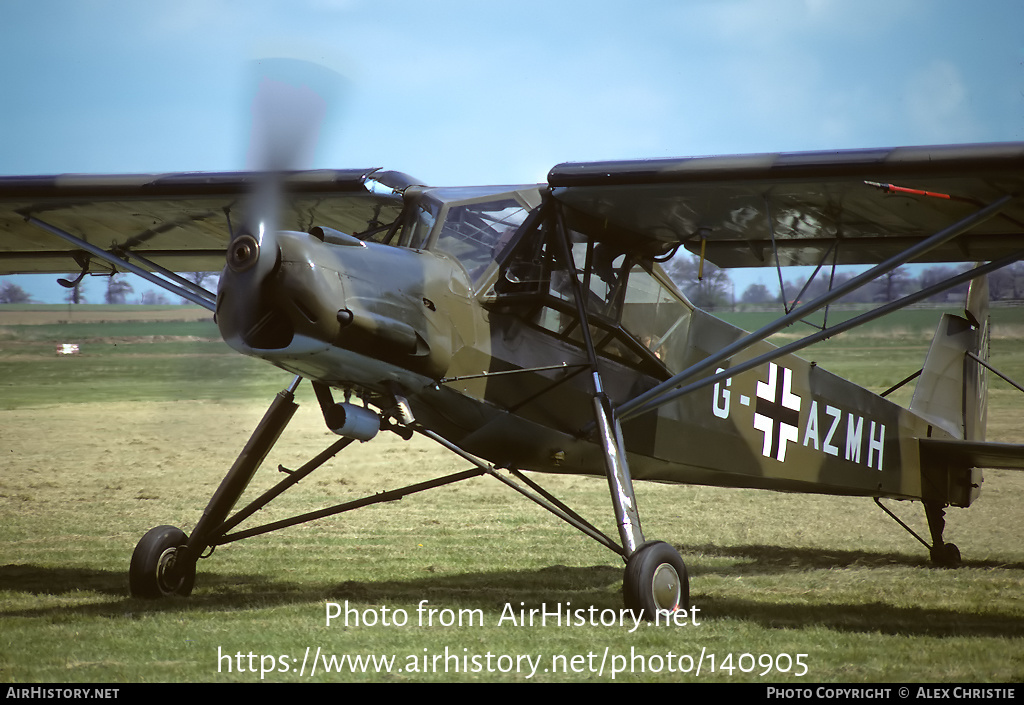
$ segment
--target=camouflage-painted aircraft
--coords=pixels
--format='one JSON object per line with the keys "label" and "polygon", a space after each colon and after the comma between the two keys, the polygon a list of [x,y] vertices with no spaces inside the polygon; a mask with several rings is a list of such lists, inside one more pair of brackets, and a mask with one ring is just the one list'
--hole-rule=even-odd
{"label": "camouflage-painted aircraft", "polygon": [[[68,271],[75,262],[84,273],[132,271],[211,310],[226,343],[241,353],[263,359],[297,376],[273,403],[190,534],[166,525],[153,529],[141,539],[130,562],[130,592],[144,598],[191,592],[198,558],[211,547],[484,474],[498,478],[623,557],[625,604],[648,614],[688,605],[688,572],[676,548],[644,536],[632,482],[644,480],[922,501],[930,527],[932,560],[945,566],[959,562],[959,551],[943,539],[943,508],[970,505],[981,485],[980,467],[1021,467],[1024,447],[984,442],[989,328],[984,274],[1024,256],[1024,144],[991,144],[556,165],[545,184],[509,187],[430,188],[401,173],[377,170],[0,178],[0,273]],[[428,436],[469,460],[472,469],[266,525],[237,530],[238,524],[353,441],[370,439],[381,430]],[[908,409],[794,356],[799,348],[973,279],[964,316],[943,315]],[[722,267],[871,264],[875,267],[749,335],[691,305],[658,266],[681,246]],[[977,269],[781,348],[768,344],[767,337],[906,262],[984,262]],[[294,394],[301,378],[309,379],[328,426],[342,437],[263,496],[233,514],[236,502],[295,411]],[[606,536],[522,472],[603,475],[608,483],[619,537]],[[173,273],[222,270],[216,296]]]}

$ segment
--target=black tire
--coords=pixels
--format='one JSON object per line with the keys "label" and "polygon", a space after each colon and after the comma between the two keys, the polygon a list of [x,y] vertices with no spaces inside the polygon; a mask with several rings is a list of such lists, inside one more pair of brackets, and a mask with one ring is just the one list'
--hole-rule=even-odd
{"label": "black tire", "polygon": [[961,555],[957,546],[952,543],[944,543],[940,550],[933,547],[930,551],[930,557],[933,564],[938,567],[947,568],[956,568],[960,566],[961,562]]}
{"label": "black tire", "polygon": [[623,586],[624,601],[626,608],[642,614],[642,619],[654,622],[657,612],[664,610],[671,612],[689,609],[689,590],[688,571],[678,552],[666,542],[652,542],[642,546],[628,559],[625,571]]}
{"label": "black tire", "polygon": [[130,594],[134,597],[153,599],[175,595],[186,596],[190,595],[194,586],[196,567],[194,561],[184,566],[177,566],[180,572],[176,580],[171,580],[170,573],[180,548],[187,542],[187,536],[179,528],[164,525],[154,528],[145,534],[135,548],[131,561],[129,575],[129,584]]}

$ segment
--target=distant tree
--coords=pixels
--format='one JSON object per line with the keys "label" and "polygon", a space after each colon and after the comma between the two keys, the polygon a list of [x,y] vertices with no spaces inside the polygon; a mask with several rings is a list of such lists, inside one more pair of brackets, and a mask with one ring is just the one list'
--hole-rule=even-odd
{"label": "distant tree", "polygon": [[196,272],[189,272],[184,274],[186,279],[199,286],[204,286],[204,283],[208,280],[212,280],[213,285],[219,277],[219,274],[215,272],[198,271]]}
{"label": "distant tree", "polygon": [[[216,291],[219,278],[219,273],[215,272],[198,271],[183,273],[184,277],[193,283],[215,293]],[[180,303],[185,304],[189,304],[194,303],[190,300],[185,298],[181,298]]]}
{"label": "distant tree", "polygon": [[130,283],[118,278],[119,275],[115,274],[109,278],[105,300],[107,304],[123,304],[127,302],[127,295],[133,292],[133,288]]}
{"label": "distant tree", "polygon": [[803,278],[793,281],[787,280],[784,284],[784,288],[787,304],[791,308],[799,302],[808,302],[828,292],[830,281],[834,287],[836,281],[826,272],[819,271],[809,282],[807,278]]}
{"label": "distant tree", "polygon": [[775,300],[768,288],[764,284],[756,283],[747,287],[741,298],[741,302],[754,304],[769,303]]}
{"label": "distant tree", "polygon": [[[947,266],[932,266],[924,269],[919,278],[919,288],[923,289],[939,283],[963,271],[963,267]],[[954,300],[963,300],[966,295],[969,285],[965,283],[933,296],[927,300],[935,302],[944,302]]]}
{"label": "distant tree", "polygon": [[710,309],[729,306],[732,302],[732,283],[726,271],[709,262],[704,262],[703,277],[698,279],[700,268],[699,259],[687,253],[681,253],[672,258],[665,266],[665,271],[693,304],[702,309]]}
{"label": "distant tree", "polygon": [[876,292],[876,300],[888,302],[894,301],[907,293],[911,287],[912,281],[907,269],[903,267],[899,267],[885,274],[877,283]]}
{"label": "distant tree", "polygon": [[166,305],[170,303],[164,293],[150,290],[142,293],[140,299],[140,303],[144,305]]}
{"label": "distant tree", "polygon": [[18,285],[12,283],[0,284],[0,303],[7,304],[14,304],[27,303],[31,302],[31,296]]}
{"label": "distant tree", "polygon": [[[798,301],[807,303],[847,283],[852,279],[859,275],[859,272],[838,270],[834,273],[822,269],[805,289],[806,279],[785,282],[785,290],[789,306],[791,307]],[[842,303],[869,303],[885,298],[886,285],[876,280],[848,293],[839,300]]]}
{"label": "distant tree", "polygon": [[1004,267],[988,275],[990,295],[993,300],[1016,300],[1024,298],[1024,262],[1017,262],[1011,265]]}

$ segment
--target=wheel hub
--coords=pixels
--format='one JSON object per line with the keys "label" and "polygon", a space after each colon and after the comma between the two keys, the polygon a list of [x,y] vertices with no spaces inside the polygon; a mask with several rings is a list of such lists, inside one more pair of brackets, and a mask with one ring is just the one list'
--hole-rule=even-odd
{"label": "wheel hub", "polygon": [[655,569],[652,581],[653,597],[659,609],[674,611],[679,608],[680,598],[680,581],[679,576],[674,567],[664,562]]}
{"label": "wheel hub", "polygon": [[181,586],[184,578],[179,575],[175,581],[173,569],[175,567],[177,547],[171,547],[164,550],[159,557],[157,564],[157,582],[161,589],[166,594],[172,594]]}

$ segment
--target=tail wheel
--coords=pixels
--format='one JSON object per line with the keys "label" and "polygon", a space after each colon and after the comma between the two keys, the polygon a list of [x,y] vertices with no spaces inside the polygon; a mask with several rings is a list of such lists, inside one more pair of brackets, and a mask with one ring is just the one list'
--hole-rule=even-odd
{"label": "tail wheel", "polygon": [[961,562],[961,555],[959,549],[954,543],[947,543],[942,544],[941,548],[932,547],[930,551],[930,557],[934,565],[944,568],[955,568],[960,566]]}
{"label": "tail wheel", "polygon": [[129,574],[129,588],[132,596],[152,599],[174,595],[186,596],[191,594],[194,585],[196,568],[194,560],[182,564],[182,549],[187,541],[187,536],[178,528],[171,526],[159,526],[148,531],[137,545],[132,556]]}
{"label": "tail wheel", "polygon": [[689,609],[689,590],[688,571],[678,552],[666,542],[653,542],[644,545],[629,557],[625,570],[623,588],[625,606],[652,622],[659,611],[673,612],[680,609]]}

